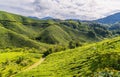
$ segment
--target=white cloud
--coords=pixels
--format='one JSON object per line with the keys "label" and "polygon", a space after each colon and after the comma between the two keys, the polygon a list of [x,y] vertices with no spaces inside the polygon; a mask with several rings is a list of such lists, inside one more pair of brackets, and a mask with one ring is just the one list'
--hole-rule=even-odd
{"label": "white cloud", "polygon": [[103,17],[117,12],[120,12],[120,0],[23,0],[25,1],[19,0],[20,1],[16,0],[0,0],[0,9],[3,10],[11,12],[20,14],[28,16],[35,16],[40,17],[51,16],[57,18],[65,19],[66,18],[74,18],[86,20],[93,19],[95,19]]}

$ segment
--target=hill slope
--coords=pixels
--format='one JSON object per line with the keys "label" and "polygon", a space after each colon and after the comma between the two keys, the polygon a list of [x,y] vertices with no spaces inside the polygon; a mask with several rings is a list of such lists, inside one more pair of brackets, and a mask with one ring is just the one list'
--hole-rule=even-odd
{"label": "hill slope", "polygon": [[16,77],[28,77],[32,76],[37,77],[43,76],[44,77],[89,77],[87,76],[92,77],[107,77],[114,76],[112,77],[118,76],[116,77],[120,76],[120,72],[119,74],[120,68],[120,47],[120,37],[118,37],[110,40],[106,40],[101,42],[88,45],[78,48],[70,50],[67,50],[65,51],[52,54],[46,57],[46,60],[39,66],[35,69],[31,70],[30,71],[21,73],[15,76]]}
{"label": "hill slope", "polygon": [[93,42],[101,40],[104,38],[111,36],[111,32],[107,30],[108,29],[103,26],[103,25],[95,23],[85,23],[77,21],[70,20],[62,21],[54,21],[50,20],[52,21],[48,20],[50,21],[45,24],[48,24],[48,26],[42,30],[42,31],[38,37],[36,39],[40,41],[41,42],[53,44],[61,44],[66,45],[64,44],[69,44],[70,41],[78,42],[82,43],[87,42]]}

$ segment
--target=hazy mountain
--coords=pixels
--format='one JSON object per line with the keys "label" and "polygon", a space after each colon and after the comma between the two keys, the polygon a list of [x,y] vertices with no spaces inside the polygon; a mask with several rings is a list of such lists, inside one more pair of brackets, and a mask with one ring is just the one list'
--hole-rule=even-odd
{"label": "hazy mountain", "polygon": [[43,20],[45,20],[56,19],[52,17],[47,16],[49,17],[40,18]]}
{"label": "hazy mountain", "polygon": [[27,16],[30,18],[34,19],[38,19],[39,21],[40,18],[32,16]]}
{"label": "hazy mountain", "polygon": [[112,24],[120,21],[120,13],[116,13],[116,14],[111,15],[104,18],[102,18],[94,21],[101,23],[108,24]]}

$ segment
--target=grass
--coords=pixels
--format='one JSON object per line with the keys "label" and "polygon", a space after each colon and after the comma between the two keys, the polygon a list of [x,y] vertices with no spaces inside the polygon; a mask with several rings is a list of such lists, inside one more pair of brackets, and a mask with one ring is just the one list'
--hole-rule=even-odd
{"label": "grass", "polygon": [[[1,50],[0,57],[1,58],[0,61],[0,77],[8,77],[17,73],[17,72],[21,72],[19,71],[23,70],[34,63],[38,61],[39,61],[42,56],[42,54],[35,53],[31,53],[31,52],[30,48],[29,50],[26,50],[21,48],[19,49],[15,49],[11,50],[9,49]],[[35,51],[37,50],[32,50]]]}

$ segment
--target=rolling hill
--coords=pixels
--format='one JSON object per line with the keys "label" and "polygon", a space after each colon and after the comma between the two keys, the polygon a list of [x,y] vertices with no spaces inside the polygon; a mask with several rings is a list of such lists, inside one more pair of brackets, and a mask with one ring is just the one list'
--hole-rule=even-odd
{"label": "rolling hill", "polygon": [[[8,36],[6,35],[8,34],[12,34],[8,32],[12,32],[14,35],[14,40],[17,39],[14,43],[11,39],[7,39],[8,40],[8,42],[4,43],[6,47],[12,46],[16,46],[20,47],[23,46],[32,47],[30,46],[39,48],[39,46],[43,47],[47,45],[43,43],[52,44],[66,45],[67,46],[71,41],[83,43],[88,42],[95,42],[103,39],[104,38],[111,36],[111,32],[107,30],[104,26],[100,24],[96,24],[92,23],[90,24],[85,22],[81,22],[72,20],[39,20],[26,17],[18,15],[5,12],[1,11],[0,12],[0,26],[6,30],[4,31],[10,30],[5,34],[3,35]],[[34,43],[28,43],[24,42],[24,41],[28,40]],[[24,39],[23,42],[19,41],[17,41],[21,38]],[[1,41],[5,39],[6,39],[5,36],[4,39],[1,38]],[[11,38],[10,37],[10,35],[8,35],[9,36],[7,38]],[[11,44],[8,43],[10,43],[11,41]],[[11,37],[13,37],[12,35]],[[19,35],[19,39],[18,37]],[[2,48],[2,45],[1,46]],[[37,46],[34,46],[35,45]]]}

